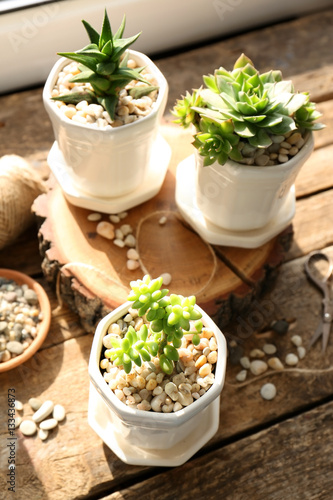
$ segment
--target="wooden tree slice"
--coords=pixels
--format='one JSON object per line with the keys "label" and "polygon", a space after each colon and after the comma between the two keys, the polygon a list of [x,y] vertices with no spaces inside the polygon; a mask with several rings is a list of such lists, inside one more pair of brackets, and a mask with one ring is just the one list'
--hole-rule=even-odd
{"label": "wooden tree slice", "polygon": [[[290,241],[291,229],[257,249],[244,249],[212,246],[203,241],[192,229],[185,224],[177,210],[174,197],[175,185],[174,173],[177,165],[186,155],[187,150],[191,153],[189,138],[186,134],[175,135],[175,127],[164,127],[164,136],[172,143],[173,157],[165,181],[159,194],[145,203],[129,211],[128,217],[115,226],[130,224],[137,239],[137,247],[140,257],[140,268],[134,271],[127,269],[127,247],[121,248],[96,233],[97,222],[88,221],[87,216],[91,211],[77,207],[67,201],[60,188],[53,179],[53,186],[48,193],[40,196],[34,201],[33,210],[42,223],[39,231],[40,251],[43,258],[42,267],[46,278],[57,287],[59,298],[79,314],[83,327],[88,331],[93,331],[98,321],[109,311],[126,301],[130,281],[139,279],[148,272],[154,278],[165,272],[172,274],[172,281],[168,287],[171,293],[180,293],[184,295],[196,295],[198,303],[211,315],[217,315],[220,326],[227,324],[233,315],[248,306],[266,281],[272,269],[276,269],[283,259],[285,240]],[[163,215],[168,219],[163,226],[158,222]],[[103,220],[109,220],[107,214],[103,214]]]}

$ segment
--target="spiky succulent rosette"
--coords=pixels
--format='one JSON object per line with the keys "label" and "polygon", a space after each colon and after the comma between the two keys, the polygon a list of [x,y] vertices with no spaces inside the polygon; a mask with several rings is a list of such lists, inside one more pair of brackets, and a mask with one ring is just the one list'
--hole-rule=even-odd
{"label": "spiky succulent rosette", "polygon": [[281,72],[277,70],[260,74],[250,59],[242,54],[236,62],[232,71],[228,71],[222,67],[216,70],[213,75],[203,76],[205,86],[193,91],[192,95],[187,92],[186,96],[177,102],[172,113],[178,118],[174,121],[186,128],[192,123],[195,127],[197,132],[194,137],[194,145],[204,158],[204,165],[209,165],[216,161],[223,165],[229,158],[235,161],[241,161],[243,157],[239,143],[248,143],[255,148],[268,148],[272,143],[272,135],[285,135],[297,129],[301,131],[322,129],[323,125],[314,121],[322,115],[315,109],[315,104],[310,101],[308,92],[295,92],[292,82],[283,80]]}
{"label": "spiky succulent rosette", "polygon": [[109,19],[106,10],[100,35],[87,21],[82,21],[90,40],[90,44],[75,52],[59,52],[58,55],[65,57],[78,63],[80,72],[70,79],[70,83],[89,83],[92,90],[86,90],[82,92],[73,92],[54,97],[52,99],[75,105],[85,99],[89,104],[98,103],[104,107],[112,119],[114,118],[120,91],[133,80],[144,82],[147,86],[134,87],[129,90],[129,94],[135,98],[139,98],[159,88],[151,85],[141,74],[144,67],[132,69],[127,67],[128,55],[127,50],[137,39],[141,35],[139,33],[129,38],[122,38],[126,23],[125,15],[117,32],[113,35]]}

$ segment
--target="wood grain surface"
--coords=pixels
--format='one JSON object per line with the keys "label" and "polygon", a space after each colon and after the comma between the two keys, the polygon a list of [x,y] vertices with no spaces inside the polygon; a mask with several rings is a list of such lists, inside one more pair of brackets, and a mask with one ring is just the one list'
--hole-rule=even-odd
{"label": "wood grain surface", "polygon": [[[201,84],[201,75],[222,64],[229,69],[241,50],[250,56],[260,69],[281,68],[286,77],[292,77],[301,90],[310,90],[324,116],[325,129],[315,134],[316,150],[301,171],[296,183],[297,203],[292,245],[277,273],[274,262],[267,268],[263,267],[264,256],[257,252],[256,259],[238,275],[234,263],[248,260],[247,251],[225,249],[219,264],[228,268],[232,277],[256,292],[248,309],[238,314],[223,330],[230,344],[226,381],[222,394],[219,430],[212,440],[189,462],[176,469],[128,466],[119,460],[103,443],[87,424],[89,382],[87,369],[92,337],[80,323],[81,318],[64,303],[60,305],[54,287],[45,278],[42,266],[55,264],[52,259],[45,263],[40,255],[49,250],[46,244],[39,247],[37,226],[33,226],[12,245],[0,251],[0,266],[19,270],[37,278],[49,295],[53,312],[51,326],[47,339],[37,354],[20,368],[0,374],[0,423],[7,423],[8,388],[15,388],[17,398],[24,403],[24,416],[32,415],[27,402],[31,396],[64,404],[67,412],[66,418],[44,443],[37,438],[25,438],[17,431],[16,500],[79,500],[148,498],[186,500],[190,498],[245,500],[330,500],[333,494],[332,469],[333,340],[331,336],[326,354],[322,357],[319,344],[308,350],[308,342],[320,319],[322,295],[306,280],[303,263],[309,251],[322,249],[333,257],[332,191],[333,99],[332,89],[333,73],[333,9],[243,34],[156,60],[170,83],[169,109],[182,93]],[[39,168],[46,168],[46,156],[53,142],[53,135],[41,101],[41,88],[0,97],[0,155],[11,153],[20,154]],[[249,374],[242,385],[234,379],[240,370],[239,357],[250,353],[251,349],[272,341],[277,347],[277,354],[283,362],[287,353],[297,351],[290,338],[295,334],[300,335],[307,350],[306,356],[297,365],[278,373],[270,371],[260,378]],[[169,131],[175,165],[179,159],[176,139],[181,132],[172,125],[170,113],[166,113],[165,126]],[[5,445],[8,435],[5,424],[0,426],[0,462],[1,470],[6,472],[8,453]],[[276,399],[264,402],[259,390],[265,382],[273,382],[277,389]],[[272,322],[285,318],[291,326],[285,336],[272,332]],[[80,281],[68,270],[63,284],[72,298],[70,286],[80,287]],[[253,270],[260,267],[275,279],[263,282]],[[7,493],[6,475],[0,474],[0,491]],[[183,149],[185,157],[191,150],[190,139]],[[104,258],[103,263],[113,269],[113,259]],[[93,307],[86,323],[93,322],[95,312]],[[178,239],[177,223],[173,229]],[[180,141],[187,141],[185,134]]]}

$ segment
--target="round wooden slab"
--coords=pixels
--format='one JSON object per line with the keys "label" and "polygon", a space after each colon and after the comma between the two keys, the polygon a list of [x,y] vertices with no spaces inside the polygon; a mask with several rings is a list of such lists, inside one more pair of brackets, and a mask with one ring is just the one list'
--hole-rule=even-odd
{"label": "round wooden slab", "polygon": [[[168,287],[171,293],[179,293],[185,296],[195,294],[199,305],[210,315],[217,315],[220,326],[227,324],[234,313],[239,313],[260,291],[272,269],[276,269],[283,259],[283,255],[291,239],[291,228],[258,249],[243,249],[208,245],[180,217],[174,200],[175,182],[174,172],[178,163],[192,152],[188,134],[175,133],[175,126],[163,127],[163,134],[172,147],[173,153],[171,164],[161,191],[151,200],[130,210],[127,217],[114,227],[130,223],[137,240],[137,247],[140,257],[140,268],[134,271],[127,270],[127,247],[121,248],[96,233],[97,222],[88,221],[87,216],[91,211],[74,206],[67,201],[61,189],[54,180],[52,189],[35,200],[33,210],[42,223],[39,232],[41,254],[43,258],[42,266],[45,277],[57,287],[59,298],[79,314],[83,327],[88,331],[93,331],[98,321],[108,312],[126,301],[130,281],[138,279],[148,272],[153,278],[167,272],[171,274],[172,280]],[[158,223],[163,215],[168,219],[164,225]],[[102,220],[109,220],[107,214],[102,214]]]}

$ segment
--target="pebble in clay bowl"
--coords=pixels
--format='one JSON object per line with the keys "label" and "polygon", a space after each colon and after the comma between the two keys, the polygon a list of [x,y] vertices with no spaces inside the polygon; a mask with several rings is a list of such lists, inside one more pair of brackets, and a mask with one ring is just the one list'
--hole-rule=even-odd
{"label": "pebble in clay bowl", "polygon": [[49,329],[51,317],[51,310],[48,298],[43,288],[35,280],[24,274],[16,271],[5,269],[0,269],[0,373],[16,367],[29,359],[40,347],[44,341]]}

